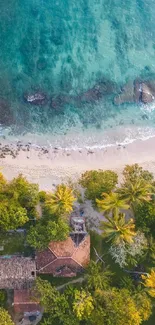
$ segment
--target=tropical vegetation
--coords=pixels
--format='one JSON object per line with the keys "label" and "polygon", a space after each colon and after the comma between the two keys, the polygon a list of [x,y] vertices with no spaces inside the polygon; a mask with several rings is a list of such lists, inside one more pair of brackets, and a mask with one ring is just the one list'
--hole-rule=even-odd
{"label": "tropical vegetation", "polygon": [[[138,165],[126,166],[123,171],[123,182],[118,185],[118,175],[114,172],[109,170],[89,171],[85,172],[74,186],[70,183],[58,185],[55,189],[48,192],[39,190],[38,185],[30,183],[26,178],[21,175],[8,182],[0,172],[0,246],[2,250],[0,254],[8,254],[22,253],[26,251],[26,255],[33,251],[46,249],[51,241],[62,241],[68,238],[70,231],[70,215],[77,206],[83,212],[91,239],[91,261],[78,280],[72,283],[72,279],[62,279],[50,277],[38,276],[33,289],[33,299],[40,299],[40,304],[44,309],[44,314],[40,324],[45,325],[133,325],[148,324],[149,317],[155,312],[154,306],[155,292],[155,198],[154,194],[155,182],[153,174]],[[14,325],[6,308],[6,291],[0,290],[0,324]],[[97,220],[95,226],[88,222],[90,217],[89,211],[84,209],[90,204],[92,213]],[[60,283],[63,283],[63,287],[59,288]]]}

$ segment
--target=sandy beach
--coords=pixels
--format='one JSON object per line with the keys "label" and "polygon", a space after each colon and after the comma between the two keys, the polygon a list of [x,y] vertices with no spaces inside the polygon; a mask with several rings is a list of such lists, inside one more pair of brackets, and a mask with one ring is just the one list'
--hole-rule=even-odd
{"label": "sandy beach", "polygon": [[102,149],[97,149],[91,150],[87,149],[73,150],[66,150],[57,148],[37,147],[34,148],[31,143],[23,144],[19,141],[16,143],[9,143],[5,140],[1,141],[0,152],[0,166],[3,173],[8,180],[9,180],[21,173],[26,176],[28,180],[38,183],[41,189],[48,190],[52,189],[57,184],[63,181],[65,182],[69,178],[76,180],[83,171],[94,169],[102,169],[104,170],[109,169],[117,171],[120,177],[123,167],[127,164],[139,163],[142,166],[155,174],[155,137],[145,140],[137,140],[130,144],[126,145],[119,145]]}

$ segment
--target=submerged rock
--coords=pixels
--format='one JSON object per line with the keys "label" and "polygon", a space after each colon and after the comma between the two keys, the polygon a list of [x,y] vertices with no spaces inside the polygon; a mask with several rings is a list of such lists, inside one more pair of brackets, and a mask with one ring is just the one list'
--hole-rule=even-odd
{"label": "submerged rock", "polygon": [[59,95],[54,97],[52,97],[50,106],[51,106],[52,109],[57,110],[61,109],[66,103],[70,103],[72,100],[72,96]]}
{"label": "submerged rock", "polygon": [[144,104],[150,103],[155,99],[151,91],[151,90],[147,84],[143,83],[141,84],[142,88],[142,92],[141,99]]}
{"label": "submerged rock", "polygon": [[45,93],[41,92],[34,92],[36,93],[24,94],[24,98],[26,101],[27,102],[33,105],[45,105],[47,101],[47,97]]}
{"label": "submerged rock", "polygon": [[78,101],[87,102],[94,102],[100,100],[103,96],[108,95],[115,92],[117,87],[117,86],[114,82],[110,81],[101,81],[92,88],[82,94],[78,96],[77,97]]}
{"label": "submerged rock", "polygon": [[0,100],[0,124],[7,126],[9,126],[13,124],[14,124],[14,120],[13,113],[10,106],[5,100],[1,99]]}
{"label": "submerged rock", "polygon": [[127,103],[133,103],[135,101],[134,94],[134,85],[132,81],[128,82],[122,89],[122,92],[116,96],[115,95],[114,102],[117,105],[122,104],[126,102]]}
{"label": "submerged rock", "polygon": [[125,103],[136,103],[141,102],[145,104],[153,102],[155,99],[155,80],[144,81],[138,80],[133,81],[135,82],[130,82],[125,85],[122,89],[122,92],[116,96],[115,95],[114,102],[117,105]]}

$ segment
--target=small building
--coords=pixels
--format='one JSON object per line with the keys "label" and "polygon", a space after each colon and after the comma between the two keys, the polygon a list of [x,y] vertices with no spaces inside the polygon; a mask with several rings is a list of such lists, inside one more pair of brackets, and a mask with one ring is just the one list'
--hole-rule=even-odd
{"label": "small building", "polygon": [[90,237],[85,230],[85,228],[81,228],[81,224],[83,224],[82,220],[80,220],[80,224],[78,226],[78,220],[76,218],[76,225],[77,226],[73,227],[75,223],[72,219],[72,223],[73,231],[68,238],[64,241],[55,242],[51,241],[47,249],[37,253],[36,258],[36,263],[37,273],[42,274],[51,274],[56,277],[62,276],[65,277],[72,277],[83,271],[88,264],[90,260]]}
{"label": "small building", "polygon": [[25,258],[25,257],[10,256],[6,255],[8,256],[0,256],[0,289],[26,289],[31,287],[36,277],[36,268],[35,259],[29,258],[30,257]]}
{"label": "small building", "polygon": [[14,302],[13,300],[14,311],[17,313],[22,313],[26,315],[29,313],[31,315],[36,315],[40,313],[41,309],[40,305],[39,307],[39,302],[35,302],[32,298],[32,293],[30,289],[25,289],[21,290],[14,290]]}

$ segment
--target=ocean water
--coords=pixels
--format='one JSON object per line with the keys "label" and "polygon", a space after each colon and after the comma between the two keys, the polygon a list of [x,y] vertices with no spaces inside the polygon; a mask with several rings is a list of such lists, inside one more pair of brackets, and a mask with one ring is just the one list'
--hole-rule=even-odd
{"label": "ocean water", "polygon": [[[7,103],[5,110],[9,107],[10,121],[9,128],[4,122],[1,126],[1,134],[19,139],[21,135],[26,139],[30,139],[35,143],[42,143],[52,145],[60,145],[65,147],[102,146],[118,143],[132,141],[137,138],[144,138],[155,135],[155,103],[150,105],[132,104],[114,105],[114,93],[106,94],[100,100],[80,103],[75,101],[66,102],[59,110],[51,107],[52,98],[61,95],[61,97],[69,96],[74,98],[87,91],[104,80],[107,84],[116,83],[116,94],[122,85],[129,81],[138,78],[155,78],[155,0],[149,0],[21,0],[0,0],[0,101]],[[24,101],[24,93],[33,93],[38,91],[45,93],[47,97],[46,105],[32,105]],[[2,112],[0,104],[0,115],[4,114],[4,107]]]}

